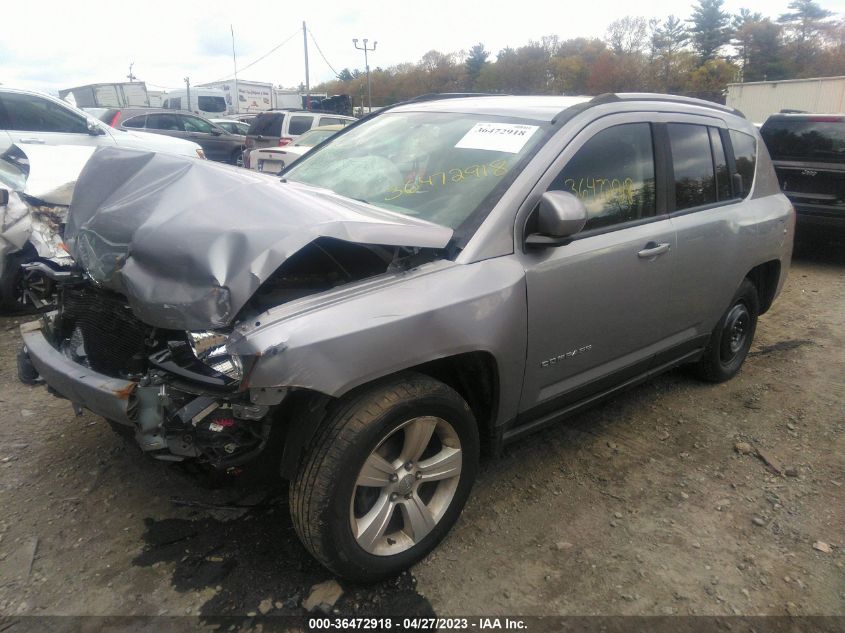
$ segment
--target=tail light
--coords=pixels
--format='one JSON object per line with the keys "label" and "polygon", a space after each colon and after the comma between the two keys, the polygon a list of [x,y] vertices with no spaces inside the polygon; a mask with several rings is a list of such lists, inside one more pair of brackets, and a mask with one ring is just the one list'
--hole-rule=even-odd
{"label": "tail light", "polygon": [[293,140],[292,138],[286,137],[280,137],[278,146],[281,147],[290,144]]}
{"label": "tail light", "polygon": [[120,116],[121,112],[119,109],[113,116],[109,124],[112,127],[116,127],[117,124]]}

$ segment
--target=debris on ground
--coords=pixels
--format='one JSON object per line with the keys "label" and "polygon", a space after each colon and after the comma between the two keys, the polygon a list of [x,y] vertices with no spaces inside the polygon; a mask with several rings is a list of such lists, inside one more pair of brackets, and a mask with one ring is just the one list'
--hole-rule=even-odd
{"label": "debris on ground", "polygon": [[747,455],[753,453],[754,449],[752,445],[746,442],[737,442],[734,447],[737,452],[743,455]]}
{"label": "debris on ground", "polygon": [[311,612],[319,610],[325,613],[329,613],[337,601],[343,594],[343,588],[334,580],[329,580],[313,586],[307,598],[303,601],[302,606],[306,611]]}
{"label": "debris on ground", "polygon": [[812,546],[815,550],[825,553],[831,553],[832,550],[830,545],[828,543],[821,541],[815,541]]}

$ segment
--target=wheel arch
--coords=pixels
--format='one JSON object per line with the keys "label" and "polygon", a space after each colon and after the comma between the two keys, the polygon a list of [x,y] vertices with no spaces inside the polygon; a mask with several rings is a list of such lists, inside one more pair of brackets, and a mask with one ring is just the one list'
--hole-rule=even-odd
{"label": "wheel arch", "polygon": [[771,306],[777,293],[778,286],[781,272],[781,261],[774,259],[758,265],[751,269],[745,276],[754,286],[757,291],[759,303],[759,314],[764,314]]}
{"label": "wheel arch", "polygon": [[368,389],[405,372],[413,372],[425,375],[444,383],[456,391],[467,403],[476,419],[483,454],[493,454],[498,445],[495,422],[498,412],[500,384],[498,364],[492,353],[484,351],[462,353],[431,360],[378,378],[357,386],[336,398],[313,390],[295,389],[282,402],[276,412],[276,424],[283,425],[284,439],[280,471],[284,479],[291,479],[295,476],[307,448],[324,417],[334,403],[358,391]]}

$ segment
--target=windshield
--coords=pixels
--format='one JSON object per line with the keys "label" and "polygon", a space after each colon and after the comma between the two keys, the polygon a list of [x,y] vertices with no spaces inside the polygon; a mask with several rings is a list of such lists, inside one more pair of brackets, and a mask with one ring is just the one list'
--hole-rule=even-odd
{"label": "windshield", "polygon": [[457,229],[491,197],[496,198],[513,179],[525,160],[544,137],[549,123],[522,119],[457,113],[388,112],[347,131],[319,149],[309,152],[285,173],[286,179],[332,190],[341,195],[393,211]]}
{"label": "windshield", "polygon": [[845,117],[814,117],[808,119],[786,120],[772,120],[765,123],[761,130],[761,134],[771,155],[774,160],[786,160],[828,162],[845,162]]}

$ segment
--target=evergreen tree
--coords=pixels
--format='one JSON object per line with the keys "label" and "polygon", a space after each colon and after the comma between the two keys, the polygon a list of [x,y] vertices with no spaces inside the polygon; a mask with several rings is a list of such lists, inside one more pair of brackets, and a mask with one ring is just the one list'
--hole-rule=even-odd
{"label": "evergreen tree", "polygon": [[467,78],[470,89],[473,89],[483,68],[488,62],[489,53],[485,50],[483,43],[479,43],[471,48],[468,56],[465,61]]}
{"label": "evergreen tree", "polygon": [[729,15],[722,8],[725,0],[698,0],[698,4],[693,7],[690,30],[693,47],[698,54],[702,63],[715,58],[718,51],[723,45],[727,44],[730,38]]}

